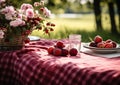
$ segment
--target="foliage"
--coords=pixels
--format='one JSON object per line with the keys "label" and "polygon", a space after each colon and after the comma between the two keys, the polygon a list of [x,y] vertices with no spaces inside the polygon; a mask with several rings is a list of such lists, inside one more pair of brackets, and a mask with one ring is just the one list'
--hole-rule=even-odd
{"label": "foliage", "polygon": [[[0,38],[4,38],[5,37],[6,39],[7,35],[10,39],[10,36],[17,35],[25,36],[29,35],[32,31],[37,29],[39,30],[43,29],[43,32],[49,34],[49,31],[53,31],[53,26],[54,28],[55,24],[48,21],[46,21],[46,18],[50,16],[51,12],[44,6],[44,2],[43,0],[39,2],[35,2],[33,7],[31,4],[23,3],[20,8],[15,8],[15,7],[10,4],[12,3],[8,4],[10,3],[4,0],[0,0]],[[38,6],[40,10],[35,9],[37,8]]]}

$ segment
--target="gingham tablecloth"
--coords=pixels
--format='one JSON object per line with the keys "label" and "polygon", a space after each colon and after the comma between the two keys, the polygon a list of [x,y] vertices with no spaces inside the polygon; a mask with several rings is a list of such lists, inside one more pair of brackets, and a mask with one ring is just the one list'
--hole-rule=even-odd
{"label": "gingham tablecloth", "polygon": [[[57,56],[49,55],[46,50],[48,47],[54,45],[54,43],[57,41],[55,40],[48,40],[42,39],[39,41],[29,42],[31,43],[25,46],[27,47],[21,50],[8,52],[0,52],[0,85],[120,85],[120,56],[117,57],[119,58],[111,58],[113,59],[103,58],[99,57],[85,54],[84,53],[80,53],[76,56],[70,57],[61,56]],[[67,45],[68,44],[68,40],[67,39],[63,39],[65,40],[61,40]]]}

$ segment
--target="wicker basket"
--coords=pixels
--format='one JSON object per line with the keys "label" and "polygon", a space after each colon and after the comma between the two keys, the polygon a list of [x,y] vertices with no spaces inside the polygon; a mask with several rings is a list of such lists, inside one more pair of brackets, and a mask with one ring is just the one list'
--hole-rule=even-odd
{"label": "wicker basket", "polygon": [[8,39],[6,37],[1,39],[0,40],[0,51],[8,51],[19,50],[23,48],[24,46],[24,41],[25,35],[24,37],[22,36],[18,36],[14,35],[14,36]]}

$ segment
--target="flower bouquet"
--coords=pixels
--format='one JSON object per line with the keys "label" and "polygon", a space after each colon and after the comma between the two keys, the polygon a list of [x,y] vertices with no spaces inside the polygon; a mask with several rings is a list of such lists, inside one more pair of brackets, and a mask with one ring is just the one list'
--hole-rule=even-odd
{"label": "flower bouquet", "polygon": [[42,0],[39,2],[35,2],[34,5],[29,4],[27,3],[23,3],[20,8],[16,8],[12,5],[9,5],[9,2],[8,2],[4,0],[0,0],[0,50],[12,50],[21,49],[24,45],[24,44],[29,42],[30,41],[28,37],[28,35],[30,35],[33,30],[41,30],[45,33],[49,35],[51,30],[52,31],[55,29],[53,29],[55,25],[55,24],[50,22],[45,19],[46,18],[50,16],[51,14],[50,10],[47,9],[44,5],[44,0]]}

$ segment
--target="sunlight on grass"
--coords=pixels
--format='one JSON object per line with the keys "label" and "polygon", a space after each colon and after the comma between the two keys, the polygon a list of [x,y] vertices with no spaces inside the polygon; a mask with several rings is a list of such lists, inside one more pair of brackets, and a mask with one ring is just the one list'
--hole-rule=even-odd
{"label": "sunlight on grass", "polygon": [[56,24],[56,28],[55,31],[64,30],[64,28],[69,28],[70,31],[71,29],[78,30],[84,30],[91,31],[95,30],[94,16],[92,14],[89,18],[87,15],[83,15],[83,16],[76,18],[65,18],[67,19],[63,18],[59,18],[53,19],[51,20]]}
{"label": "sunlight on grass", "polygon": [[56,24],[56,26],[53,33],[52,31],[49,37],[48,35],[47,35],[42,32],[42,30],[40,31],[34,31],[33,30],[32,35],[39,36],[42,38],[57,39],[68,38],[69,34],[73,34],[73,33],[77,34],[81,34],[82,36],[82,41],[86,42],[90,41],[90,38],[92,38],[96,35],[100,35],[106,39],[110,38],[116,41],[117,39],[117,42],[120,42],[120,40],[118,40],[118,36],[111,35],[110,30],[110,22],[108,18],[110,17],[107,15],[101,15],[103,16],[102,21],[104,22],[102,22],[104,30],[101,32],[97,31],[96,29],[94,15],[92,14],[88,14],[90,15],[82,15],[81,17],[75,18],[55,18],[48,20],[51,21]]}

